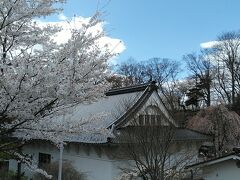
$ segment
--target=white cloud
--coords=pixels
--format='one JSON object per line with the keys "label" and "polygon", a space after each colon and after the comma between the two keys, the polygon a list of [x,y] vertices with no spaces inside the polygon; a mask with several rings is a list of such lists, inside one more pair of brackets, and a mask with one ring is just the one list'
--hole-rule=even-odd
{"label": "white cloud", "polygon": [[[87,24],[90,19],[91,18],[85,18],[80,16],[76,16],[78,17],[75,17],[70,20],[65,21],[49,22],[37,21],[37,23],[41,26],[51,25],[56,26],[54,25],[61,27],[62,29],[61,31],[56,34],[53,38],[56,43],[59,44],[66,43],[71,37],[71,29],[78,29],[82,28],[83,24]],[[98,42],[99,42],[99,46],[103,48],[107,45],[108,49],[114,53],[119,54],[123,52],[126,48],[122,40],[117,38],[113,38],[108,36],[103,36],[105,37],[100,38]],[[88,31],[88,32],[93,33],[102,32],[104,28],[105,22],[102,22],[97,24]],[[111,62],[111,63],[115,63],[116,59],[112,59]],[[60,18],[63,19],[64,19],[65,16],[64,15]]]}
{"label": "white cloud", "polygon": [[212,48],[213,47],[218,44],[218,41],[208,41],[210,42],[205,42],[200,44],[200,47],[204,49]]}
{"label": "white cloud", "polygon": [[58,15],[58,19],[64,21],[68,19],[63,13],[61,13]]}

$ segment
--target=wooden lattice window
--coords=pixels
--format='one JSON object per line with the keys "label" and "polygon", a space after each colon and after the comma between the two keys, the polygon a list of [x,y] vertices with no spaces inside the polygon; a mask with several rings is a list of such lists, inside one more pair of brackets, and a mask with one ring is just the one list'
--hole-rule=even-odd
{"label": "wooden lattice window", "polygon": [[161,115],[148,115],[144,114],[146,115],[139,115],[139,125],[160,125],[161,123]]}
{"label": "wooden lattice window", "polygon": [[43,166],[45,164],[49,164],[51,161],[51,155],[50,154],[40,153],[39,154],[39,162],[38,160],[39,164],[39,167]]}

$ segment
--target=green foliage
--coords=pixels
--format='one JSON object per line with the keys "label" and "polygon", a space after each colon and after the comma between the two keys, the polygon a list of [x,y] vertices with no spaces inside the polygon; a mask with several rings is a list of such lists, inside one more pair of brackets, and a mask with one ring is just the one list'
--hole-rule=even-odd
{"label": "green foliage", "polygon": [[12,158],[13,156],[8,153],[0,151],[0,159],[2,159],[7,160]]}
{"label": "green foliage", "polygon": [[195,87],[191,89],[189,89],[189,90],[188,94],[187,92],[188,100],[187,99],[185,103],[187,106],[192,105],[196,105],[194,106],[198,107],[198,103],[204,96],[204,92],[203,94],[202,89]]}
{"label": "green foliage", "polygon": [[[16,178],[17,174],[15,172],[11,171],[3,171],[5,172],[0,172],[0,180],[16,180]],[[22,175],[21,180],[27,180],[27,177],[23,176]]]}

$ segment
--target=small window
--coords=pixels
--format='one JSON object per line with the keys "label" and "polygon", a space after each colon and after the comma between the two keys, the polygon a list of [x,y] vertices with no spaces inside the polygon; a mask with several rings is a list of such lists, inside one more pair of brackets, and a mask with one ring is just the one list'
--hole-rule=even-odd
{"label": "small window", "polygon": [[0,172],[7,172],[9,169],[9,161],[0,161]]}
{"label": "small window", "polygon": [[51,155],[50,154],[40,153],[39,154],[39,167],[43,166],[45,164],[49,164],[51,161]]}
{"label": "small window", "polygon": [[161,116],[159,115],[139,115],[139,125],[159,125],[161,124],[160,120],[161,122]]}
{"label": "small window", "polygon": [[157,119],[157,115],[150,115],[150,121],[151,125],[156,125]]}
{"label": "small window", "polygon": [[160,115],[155,115],[155,121],[156,125],[165,125],[163,121],[163,117]]}
{"label": "small window", "polygon": [[144,116],[143,115],[139,115],[139,125],[144,125]]}
{"label": "small window", "polygon": [[151,125],[151,115],[145,115],[145,125]]}

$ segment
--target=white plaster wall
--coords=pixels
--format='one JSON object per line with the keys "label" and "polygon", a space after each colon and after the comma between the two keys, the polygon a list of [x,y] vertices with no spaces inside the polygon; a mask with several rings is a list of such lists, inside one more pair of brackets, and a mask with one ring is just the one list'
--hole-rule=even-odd
{"label": "white plaster wall", "polygon": [[[103,151],[100,155],[96,153],[95,149],[91,147],[89,152],[82,150],[80,145],[80,149],[74,148],[72,147],[64,150],[63,155],[63,161],[69,161],[74,167],[74,168],[80,172],[82,172],[87,176],[87,180],[112,180],[122,171],[119,169],[119,165],[124,163],[123,162],[122,160],[121,163],[112,160],[108,156],[107,157]],[[43,144],[39,143],[38,144],[38,145],[29,146],[24,148],[23,151],[25,153],[31,154],[33,158],[37,163],[38,159],[39,152],[49,154],[51,154],[51,162],[58,161],[59,159],[59,151],[55,146],[44,143]],[[14,160],[10,160],[9,167],[10,170],[16,171],[17,167],[17,162]],[[30,178],[32,178],[33,172],[29,171],[26,167],[22,166],[22,171],[24,171],[26,176]]]}
{"label": "white plaster wall", "polygon": [[[63,155],[63,161],[69,161],[74,167],[74,168],[80,172],[82,172],[87,176],[87,180],[114,180],[117,176],[121,174],[122,172],[120,168],[126,168],[131,166],[127,160],[115,160],[108,156],[107,157],[108,152],[103,150],[99,152],[98,149],[101,149],[98,147],[93,148],[93,145],[86,149],[88,146],[73,144],[71,144],[64,148]],[[31,145],[26,146],[23,150],[24,153],[31,154],[36,163],[38,160],[39,151],[41,153],[51,154],[51,162],[58,161],[59,159],[59,151],[56,146],[52,145],[49,143],[38,142]],[[186,144],[182,142],[177,144],[171,148],[175,156],[179,156],[183,155],[180,152],[187,147],[191,147],[191,151],[196,153],[194,158],[189,159],[190,161],[195,160],[197,153],[196,154],[199,145],[198,143],[190,142]],[[17,162],[14,160],[10,160],[10,170],[16,171],[17,167]],[[33,173],[22,166],[22,171],[25,171],[25,175],[31,178]],[[109,146],[108,151],[112,151],[113,154],[115,149]],[[190,153],[189,149],[186,150]]]}
{"label": "white plaster wall", "polygon": [[223,162],[209,166],[207,166],[202,169],[203,171],[203,176],[204,180],[239,180],[240,178],[240,167],[239,169],[236,165],[236,161],[234,160],[229,160],[224,162]]}

